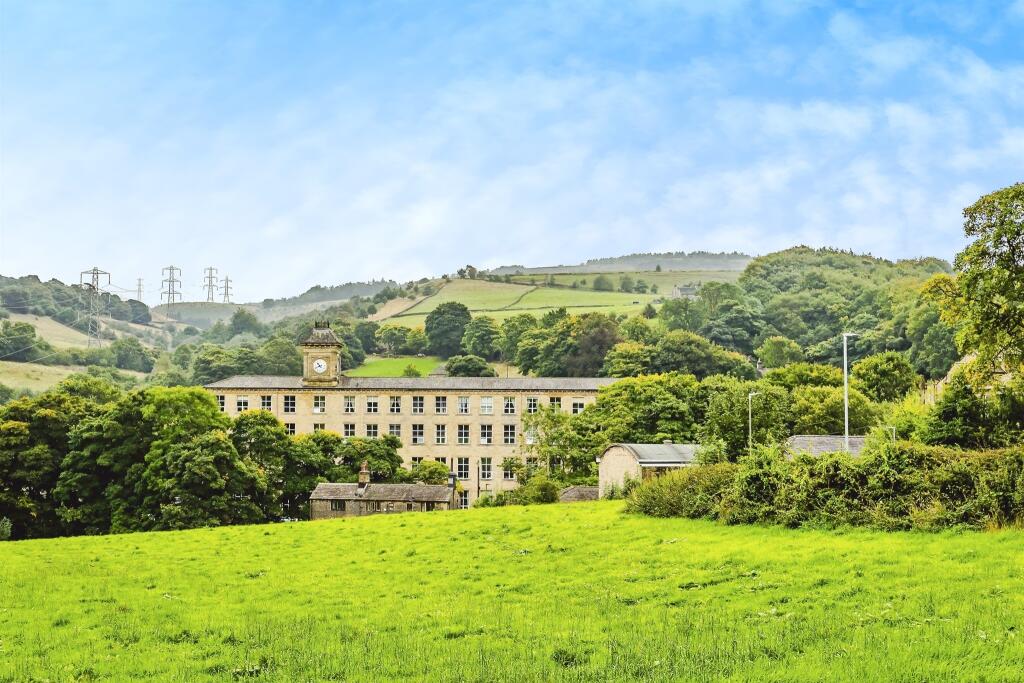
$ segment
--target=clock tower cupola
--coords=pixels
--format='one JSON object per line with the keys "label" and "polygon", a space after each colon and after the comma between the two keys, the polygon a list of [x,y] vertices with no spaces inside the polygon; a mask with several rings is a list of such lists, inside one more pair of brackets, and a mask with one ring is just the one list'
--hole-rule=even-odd
{"label": "clock tower cupola", "polygon": [[300,345],[303,357],[303,385],[312,387],[323,386],[337,386],[339,382],[339,357],[342,343],[331,329],[328,321],[316,321],[309,337]]}

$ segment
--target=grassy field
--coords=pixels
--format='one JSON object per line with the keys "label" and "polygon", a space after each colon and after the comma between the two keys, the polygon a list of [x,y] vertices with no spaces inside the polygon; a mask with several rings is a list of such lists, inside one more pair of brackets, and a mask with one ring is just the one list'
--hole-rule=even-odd
{"label": "grassy field", "polygon": [[51,318],[28,314],[11,313],[9,319],[13,322],[26,322],[34,326],[38,335],[57,348],[85,348],[88,344],[88,336],[81,332],[56,321]]}
{"label": "grassy field", "polygon": [[76,366],[50,366],[31,363],[0,361],[0,383],[16,389],[29,389],[36,392],[45,390],[56,384],[68,376],[84,369]]}
{"label": "grassy field", "polygon": [[[706,282],[735,282],[741,274],[740,270],[695,270],[691,271],[622,271],[605,273],[617,287],[622,275],[628,275],[635,280],[643,279],[648,285],[657,284],[661,295],[669,294],[675,285],[693,285]],[[599,273],[559,273],[553,275],[556,283],[568,287],[574,282],[580,282],[582,287],[587,288],[591,287],[594,279]],[[533,283],[542,284],[547,276],[543,275],[519,275],[511,277],[514,282],[526,284]],[[581,284],[585,280],[587,284]]]}
{"label": "grassy field", "polygon": [[1020,532],[949,534],[795,531],[778,528],[725,527],[706,522],[624,516],[617,502],[394,515],[322,522],[0,544],[0,680],[202,680],[659,681],[1018,681],[1024,666],[1024,545]]}
{"label": "grassy field", "polygon": [[584,289],[552,288],[489,282],[481,280],[453,280],[434,295],[391,317],[389,321],[412,327],[422,326],[428,313],[442,303],[449,301],[457,301],[466,305],[475,316],[487,315],[499,320],[521,313],[531,313],[538,316],[563,306],[573,313],[593,312],[639,313],[646,303],[658,297],[648,294],[632,294],[617,292],[600,292]]}
{"label": "grassy field", "polygon": [[390,357],[368,356],[365,362],[356,368],[344,372],[345,375],[356,377],[399,377],[407,366],[411,364],[419,370],[423,376],[427,375],[443,362],[441,358],[432,356],[421,357],[409,356]]}

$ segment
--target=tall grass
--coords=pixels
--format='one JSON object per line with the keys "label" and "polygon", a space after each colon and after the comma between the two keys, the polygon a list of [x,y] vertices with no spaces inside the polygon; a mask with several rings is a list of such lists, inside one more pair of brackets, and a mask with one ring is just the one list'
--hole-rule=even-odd
{"label": "tall grass", "polygon": [[144,680],[555,681],[869,681],[1018,680],[1024,665],[1024,550],[1019,533],[941,534],[814,531],[623,515],[619,501],[384,516],[283,525],[0,543],[0,681]]}

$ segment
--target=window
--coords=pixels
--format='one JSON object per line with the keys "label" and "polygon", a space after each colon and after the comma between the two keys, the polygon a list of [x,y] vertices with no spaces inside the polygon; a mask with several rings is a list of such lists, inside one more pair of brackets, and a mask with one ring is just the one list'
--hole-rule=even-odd
{"label": "window", "polygon": [[412,396],[412,405],[411,412],[414,414],[424,414],[424,396]]}
{"label": "window", "polygon": [[447,458],[445,457],[437,457],[436,456],[435,461],[447,466]]}
{"label": "window", "polygon": [[549,397],[549,405],[553,408],[560,410],[561,408],[561,397]]}
{"label": "window", "polygon": [[512,466],[516,463],[514,460],[507,458],[503,463],[502,467],[503,471],[503,480],[513,480],[516,478],[514,470]]}
{"label": "window", "polygon": [[435,443],[440,445],[442,444],[446,444],[446,425],[435,425]]}
{"label": "window", "polygon": [[571,411],[573,415],[583,412],[585,405],[583,399],[573,399],[571,406]]}
{"label": "window", "polygon": [[435,414],[447,414],[447,396],[435,396]]}
{"label": "window", "polygon": [[260,401],[261,399],[261,409],[268,411],[272,410],[272,395],[262,395]]}
{"label": "window", "polygon": [[366,413],[370,414],[374,414],[378,413],[379,397],[366,397]]}
{"label": "window", "polygon": [[284,395],[283,398],[283,413],[296,413],[296,397],[293,395]]}
{"label": "window", "polygon": [[377,424],[367,424],[365,428],[366,438],[377,438],[379,433]]}
{"label": "window", "polygon": [[314,423],[313,426],[313,431],[315,432],[324,431],[325,429],[325,423]]}
{"label": "window", "polygon": [[411,458],[411,461],[413,465],[414,466],[418,464],[423,461],[423,457],[421,456],[415,456]]}
{"label": "window", "polygon": [[486,424],[488,425],[480,425],[480,444],[485,445],[489,445],[493,443],[493,429],[492,425]]}
{"label": "window", "polygon": [[347,414],[355,414],[355,396],[345,396],[343,400],[343,412]]}
{"label": "window", "polygon": [[289,435],[296,435],[296,427],[295,423],[284,423],[285,432]]}
{"label": "window", "polygon": [[351,438],[356,436],[356,425],[353,423],[345,423],[343,426],[343,436]]}
{"label": "window", "polygon": [[536,428],[529,428],[524,431],[524,437],[526,445],[532,445],[536,443],[537,435]]}
{"label": "window", "polygon": [[238,396],[236,399],[236,411],[241,412],[248,410],[248,396]]}
{"label": "window", "polygon": [[536,397],[528,397],[526,400],[526,412],[529,414],[534,414],[538,412],[539,399]]}
{"label": "window", "polygon": [[324,413],[326,410],[326,395],[313,395],[313,413],[320,414]]}
{"label": "window", "polygon": [[515,397],[504,397],[504,415],[514,415],[516,412],[516,401]]}
{"label": "window", "polygon": [[480,397],[480,415],[493,415],[493,397]]}
{"label": "window", "polygon": [[514,445],[516,442],[516,425],[512,424],[505,424],[503,432],[503,443],[507,445]]}
{"label": "window", "polygon": [[397,414],[401,413],[401,396],[390,396],[390,403],[389,412],[392,414]]}
{"label": "window", "polygon": [[412,428],[412,444],[416,445],[424,443],[424,424],[413,424],[411,430]]}
{"label": "window", "polygon": [[470,442],[470,426],[461,424],[457,426],[457,444],[462,445],[468,445]]}
{"label": "window", "polygon": [[331,507],[329,508],[334,512],[345,512],[345,501],[341,500],[330,500]]}
{"label": "window", "polygon": [[458,414],[462,415],[466,415],[470,414],[470,400],[468,396],[459,396],[458,399]]}
{"label": "window", "polygon": [[390,423],[388,429],[389,435],[401,438],[401,424],[395,423]]}
{"label": "window", "polygon": [[458,494],[458,509],[469,509],[469,496],[468,491],[460,491]]}
{"label": "window", "polygon": [[492,462],[490,457],[485,457],[480,459],[480,480],[490,480],[492,476]]}
{"label": "window", "polygon": [[224,395],[217,395],[216,397],[219,409],[223,413],[225,410],[225,405],[226,403]]}
{"label": "window", "polygon": [[470,463],[468,457],[461,457],[457,459],[457,466],[456,471],[458,479],[467,480],[470,476]]}

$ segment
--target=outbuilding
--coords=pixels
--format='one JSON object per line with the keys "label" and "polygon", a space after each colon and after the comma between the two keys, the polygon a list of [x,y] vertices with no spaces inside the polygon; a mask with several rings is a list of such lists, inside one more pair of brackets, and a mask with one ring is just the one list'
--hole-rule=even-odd
{"label": "outbuilding", "polygon": [[599,495],[603,499],[614,486],[622,487],[629,479],[640,480],[656,476],[667,471],[696,464],[698,444],[678,444],[672,443],[650,444],[621,443],[610,445],[597,460],[599,467]]}
{"label": "outbuilding", "polygon": [[449,485],[370,483],[368,467],[364,463],[357,483],[319,483],[310,496],[310,519],[315,520],[383,513],[444,510],[452,509],[455,491],[454,476],[450,478]]}
{"label": "outbuilding", "polygon": [[[797,454],[806,454],[814,456],[819,456],[826,453],[843,452],[845,448],[845,437],[841,435],[793,435],[786,441],[786,453],[791,457]],[[860,454],[865,445],[866,437],[850,435],[849,440],[849,448],[850,454],[856,456]]]}

